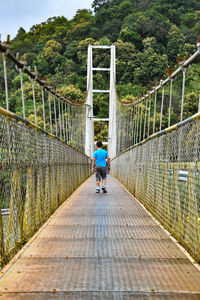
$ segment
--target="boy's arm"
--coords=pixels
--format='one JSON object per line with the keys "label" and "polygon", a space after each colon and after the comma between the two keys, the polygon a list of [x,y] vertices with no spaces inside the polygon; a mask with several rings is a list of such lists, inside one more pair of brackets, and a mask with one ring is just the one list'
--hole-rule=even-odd
{"label": "boy's arm", "polygon": [[107,161],[108,168],[110,171],[111,167],[110,164],[110,160],[109,156],[106,157]]}
{"label": "boy's arm", "polygon": [[96,159],[97,158],[93,157],[92,164],[92,169],[91,167],[92,172],[94,172],[94,168]]}

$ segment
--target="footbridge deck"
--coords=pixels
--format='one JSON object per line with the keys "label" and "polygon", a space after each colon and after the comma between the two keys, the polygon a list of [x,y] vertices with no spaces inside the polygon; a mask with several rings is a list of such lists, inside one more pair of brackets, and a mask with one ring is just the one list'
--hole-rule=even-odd
{"label": "footbridge deck", "polygon": [[133,198],[117,180],[109,175],[108,182],[108,194],[95,194],[95,179],[93,175],[74,192],[44,225],[18,254],[3,270],[0,281],[0,299],[30,300],[69,299],[171,299],[200,299],[200,273],[184,253],[142,206]]}

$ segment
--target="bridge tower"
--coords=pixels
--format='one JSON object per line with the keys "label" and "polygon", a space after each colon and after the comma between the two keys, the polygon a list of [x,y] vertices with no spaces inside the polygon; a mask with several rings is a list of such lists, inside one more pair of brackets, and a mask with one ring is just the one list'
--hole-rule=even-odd
{"label": "bridge tower", "polygon": [[[115,45],[107,46],[103,46],[97,45],[95,46],[89,45],[88,48],[87,74],[87,90],[86,113],[86,130],[85,153],[91,157],[94,150],[94,121],[109,121],[108,144],[108,151],[110,158],[114,158],[116,154],[116,93],[115,84],[116,78],[115,55]],[[93,113],[93,93],[109,93],[109,118],[94,118]],[[110,68],[103,68],[93,67],[93,57],[92,50],[95,49],[110,49]],[[93,71],[103,71],[110,72],[110,90],[102,90],[93,89]]]}

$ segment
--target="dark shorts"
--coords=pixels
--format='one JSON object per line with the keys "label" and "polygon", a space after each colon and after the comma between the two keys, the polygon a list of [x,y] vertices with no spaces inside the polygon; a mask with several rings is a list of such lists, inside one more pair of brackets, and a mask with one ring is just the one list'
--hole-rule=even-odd
{"label": "dark shorts", "polygon": [[101,177],[102,179],[106,179],[107,174],[105,173],[107,173],[106,170],[107,168],[105,167],[97,166],[95,167],[96,177],[96,181],[101,181]]}

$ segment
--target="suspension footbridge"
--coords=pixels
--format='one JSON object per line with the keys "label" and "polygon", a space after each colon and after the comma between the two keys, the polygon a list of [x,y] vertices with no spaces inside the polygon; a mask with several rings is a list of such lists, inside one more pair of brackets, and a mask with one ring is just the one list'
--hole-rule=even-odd
{"label": "suspension footbridge", "polygon": [[[197,44],[197,51],[191,56],[179,62],[179,67],[172,72],[168,68],[168,77],[163,79],[144,95],[129,102],[121,100],[116,91],[115,46],[89,45],[88,54],[87,94],[83,101],[73,101],[62,94],[45,78],[41,78],[36,69],[32,71],[27,66],[26,60],[13,55],[9,49],[9,40],[1,45],[5,102],[0,109],[0,194],[1,205],[0,226],[0,257],[2,269],[0,281],[0,298],[5,299],[177,299],[199,299],[200,295],[200,195],[200,94],[199,85],[191,85],[189,72],[195,72],[195,66],[199,63],[200,43]],[[109,93],[109,118],[105,117],[99,120],[109,122],[108,149],[111,159],[111,173],[108,178],[108,194],[95,194],[95,178],[91,175],[91,158],[94,148],[94,123],[99,121],[93,114],[93,93]],[[9,98],[9,71],[12,68],[19,73],[22,113],[12,111]],[[105,90],[93,88],[93,71],[103,71],[110,73],[110,89]],[[110,51],[110,66],[103,68],[93,67],[92,51],[97,48],[101,51]],[[186,114],[184,103],[188,91],[193,93],[193,105],[197,111],[190,115]],[[42,121],[37,123],[37,102],[40,97],[42,112]],[[173,121],[173,100],[180,115],[178,122]],[[30,82],[32,99],[27,99],[25,84],[26,80]],[[26,103],[32,101],[32,116],[28,115]]]}

